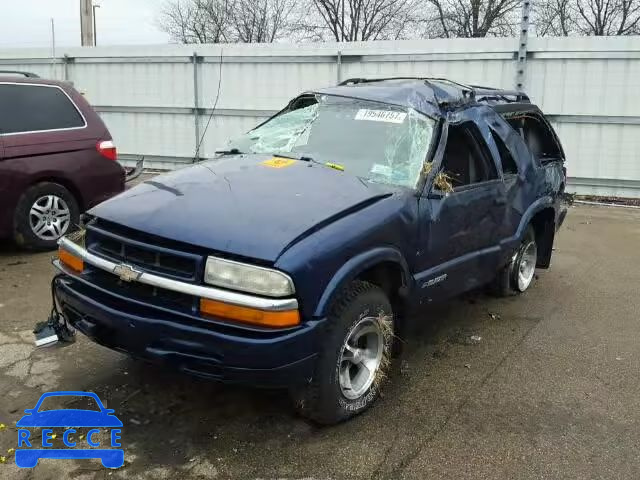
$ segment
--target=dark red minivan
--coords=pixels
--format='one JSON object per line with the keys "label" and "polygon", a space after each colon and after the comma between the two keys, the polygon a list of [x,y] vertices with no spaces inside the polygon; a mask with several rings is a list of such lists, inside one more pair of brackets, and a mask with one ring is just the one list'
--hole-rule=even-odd
{"label": "dark red minivan", "polygon": [[124,190],[126,170],[116,161],[117,153],[110,134],[104,123],[84,98],[69,83],[40,79],[32,74],[25,74],[21,77],[0,73],[0,238],[14,238],[19,245],[40,249],[55,248],[58,238],[78,225],[80,214],[94,205]]}

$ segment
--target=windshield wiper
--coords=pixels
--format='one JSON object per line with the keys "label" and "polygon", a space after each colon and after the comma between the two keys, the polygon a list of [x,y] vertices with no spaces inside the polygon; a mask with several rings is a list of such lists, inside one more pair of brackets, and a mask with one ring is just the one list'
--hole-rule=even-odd
{"label": "windshield wiper", "polygon": [[303,155],[304,156],[297,156],[284,154],[277,152],[271,154],[275,157],[277,157],[284,158],[303,161],[318,163],[320,163],[313,159],[312,157]]}
{"label": "windshield wiper", "polygon": [[216,151],[213,153],[217,154],[226,155],[236,155],[245,153],[243,152],[242,152],[236,148],[231,148],[233,149]]}

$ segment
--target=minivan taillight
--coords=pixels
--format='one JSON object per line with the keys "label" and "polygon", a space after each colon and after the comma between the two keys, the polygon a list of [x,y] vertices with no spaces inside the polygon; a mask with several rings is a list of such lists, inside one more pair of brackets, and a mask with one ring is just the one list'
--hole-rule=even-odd
{"label": "minivan taillight", "polygon": [[117,150],[112,140],[104,140],[106,141],[101,141],[97,143],[96,147],[98,152],[103,156],[111,160],[117,160]]}

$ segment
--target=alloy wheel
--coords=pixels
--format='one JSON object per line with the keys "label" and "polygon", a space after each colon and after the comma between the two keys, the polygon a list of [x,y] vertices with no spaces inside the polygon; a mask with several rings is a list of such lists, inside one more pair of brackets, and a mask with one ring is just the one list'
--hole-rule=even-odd
{"label": "alloy wheel", "polygon": [[339,361],[339,382],[342,393],[347,399],[353,400],[362,396],[373,384],[381,364],[384,351],[384,335],[378,319],[374,317],[364,317],[352,328],[343,346]]}
{"label": "alloy wheel", "polygon": [[521,255],[519,256],[519,260],[516,266],[517,282],[517,289],[521,292],[525,291],[530,285],[533,279],[535,271],[537,259],[537,247],[535,241],[529,241],[523,246]]}
{"label": "alloy wheel", "polygon": [[30,226],[33,232],[38,238],[48,241],[56,240],[66,233],[69,228],[71,217],[70,209],[65,200],[55,195],[46,195],[37,199],[32,206],[29,213],[29,220]]}

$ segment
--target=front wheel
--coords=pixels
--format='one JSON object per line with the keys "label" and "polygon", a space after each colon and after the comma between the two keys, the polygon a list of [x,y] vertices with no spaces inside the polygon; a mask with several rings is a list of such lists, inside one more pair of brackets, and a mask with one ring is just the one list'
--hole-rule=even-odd
{"label": "front wheel", "polygon": [[333,424],[347,419],[364,411],[374,403],[378,396],[381,385],[389,372],[394,326],[392,309],[386,294],[378,287],[367,282],[355,281],[348,286],[334,303],[327,321],[327,327],[316,365],[315,374],[308,385],[292,392],[293,398],[298,410],[302,415],[322,424]]}

